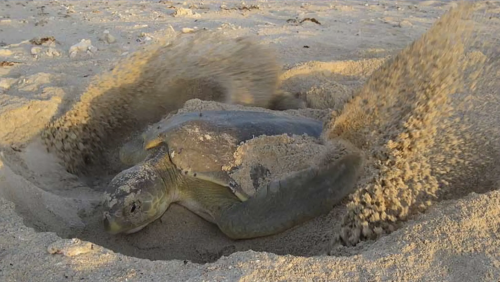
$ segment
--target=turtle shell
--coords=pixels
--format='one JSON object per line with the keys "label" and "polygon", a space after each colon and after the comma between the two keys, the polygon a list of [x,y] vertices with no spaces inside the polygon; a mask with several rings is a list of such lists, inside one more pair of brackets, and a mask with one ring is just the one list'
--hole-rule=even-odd
{"label": "turtle shell", "polygon": [[259,136],[265,135],[269,136],[286,134],[293,135],[307,135],[318,138],[321,134],[323,127],[322,122],[310,118],[290,116],[282,114],[276,114],[265,112],[237,111],[205,111],[179,114],[156,123],[143,134],[145,150],[155,147],[162,143],[166,143],[169,149],[170,158],[176,167],[184,174],[209,180],[231,188],[240,199],[245,200],[250,196],[240,188],[222,167],[229,166],[234,159],[234,152],[241,143]]}

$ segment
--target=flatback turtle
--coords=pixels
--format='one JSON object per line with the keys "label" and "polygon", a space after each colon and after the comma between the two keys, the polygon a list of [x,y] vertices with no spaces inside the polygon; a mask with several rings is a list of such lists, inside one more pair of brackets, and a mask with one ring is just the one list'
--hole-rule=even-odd
{"label": "flatback turtle", "polygon": [[222,168],[227,165],[234,159],[233,154],[240,143],[262,135],[303,134],[318,138],[322,131],[322,122],[307,118],[281,115],[264,112],[240,111],[204,111],[179,114],[155,124],[138,137],[124,145],[120,151],[120,159],[125,163],[133,166],[121,172],[112,179],[105,194],[104,209],[104,225],[106,230],[112,234],[137,232],[160,217],[172,203],[180,204],[205,219],[216,224],[224,234],[233,239],[246,239],[276,234],[329,211],[353,190],[362,165],[362,157],[356,153],[348,154],[334,163],[324,167],[314,167],[299,171],[285,178],[273,182],[255,191],[244,191]]}

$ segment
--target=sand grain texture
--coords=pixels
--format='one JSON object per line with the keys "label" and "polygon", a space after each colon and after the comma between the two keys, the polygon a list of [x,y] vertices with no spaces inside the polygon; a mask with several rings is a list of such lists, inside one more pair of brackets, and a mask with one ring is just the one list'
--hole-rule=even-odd
{"label": "sand grain texture", "polygon": [[[500,62],[499,58],[500,6],[496,1],[478,2],[474,14],[468,6],[446,1],[379,1],[375,3],[360,1],[278,1],[262,1],[251,7],[236,1],[227,1],[224,8],[214,1],[176,3],[165,1],[140,1],[100,2],[74,1],[11,3],[0,3],[0,63],[0,79],[0,281],[303,281],[312,279],[334,281],[500,281],[500,162],[500,95]],[[233,165],[241,165],[232,175],[249,189],[310,165],[317,165],[321,153],[337,158],[345,145],[337,139],[338,135],[362,148],[368,160],[358,191],[328,214],[275,236],[245,241],[230,241],[216,227],[175,204],[160,219],[135,235],[114,237],[104,233],[101,225],[100,202],[105,184],[123,167],[116,162],[116,148],[145,124],[159,119],[170,110],[181,112],[230,109],[263,111],[277,93],[302,99],[309,108],[283,111],[278,114],[311,117],[325,122],[323,141],[297,136],[259,137],[238,147]],[[255,36],[252,40],[221,46],[219,36],[202,37],[205,28],[226,37]],[[83,171],[86,161],[92,161],[98,172],[77,176],[67,171]],[[87,49],[70,54],[70,47],[84,39],[92,40]],[[218,56],[230,61],[210,62],[210,48],[214,46]],[[177,38],[176,52],[168,52],[165,43]],[[307,20],[297,25],[288,19],[316,18],[322,25]],[[205,44],[189,45],[191,38],[200,38]],[[66,147],[52,141],[77,140]],[[242,75],[237,69],[246,66],[252,71]],[[198,100],[206,97],[227,103]],[[228,92],[235,100],[226,100]]]}

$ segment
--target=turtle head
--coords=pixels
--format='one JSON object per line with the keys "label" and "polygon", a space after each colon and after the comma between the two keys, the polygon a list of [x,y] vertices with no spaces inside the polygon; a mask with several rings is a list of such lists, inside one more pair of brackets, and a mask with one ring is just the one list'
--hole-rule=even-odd
{"label": "turtle head", "polygon": [[161,217],[175,199],[176,184],[171,177],[165,177],[155,160],[156,158],[149,159],[121,172],[113,178],[107,188],[104,199],[103,223],[105,228],[108,233],[113,234],[125,233],[127,234],[134,233],[142,229],[150,223]]}

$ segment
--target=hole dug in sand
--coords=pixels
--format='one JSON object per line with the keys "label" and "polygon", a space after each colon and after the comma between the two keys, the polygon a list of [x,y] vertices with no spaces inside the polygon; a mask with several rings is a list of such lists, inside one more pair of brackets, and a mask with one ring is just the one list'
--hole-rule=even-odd
{"label": "hole dug in sand", "polygon": [[[279,254],[291,254],[299,256],[313,256],[323,254],[329,249],[332,232],[339,229],[339,219],[345,210],[344,206],[336,208],[329,215],[323,216],[278,235],[258,239],[235,241],[228,238],[215,226],[182,207],[173,204],[161,218],[136,234],[112,236],[104,232],[102,221],[101,197],[107,183],[121,168],[116,167],[100,173],[97,177],[77,177],[66,170],[52,154],[48,153],[40,141],[36,140],[18,152],[13,151],[3,152],[1,176],[3,185],[3,196],[17,205],[17,212],[23,216],[25,224],[39,231],[52,231],[64,238],[78,238],[89,241],[126,255],[155,260],[187,260],[200,263],[214,261],[224,255],[246,250],[263,251]],[[240,147],[237,160],[243,167],[232,176],[243,185],[253,185],[252,168],[265,167],[266,171],[273,174],[273,178],[292,170],[306,167],[308,160],[319,154],[324,154],[326,147],[319,144],[311,138],[299,137],[276,136],[257,138]],[[187,102],[195,108],[201,107],[211,109],[221,105],[214,102],[203,102],[196,100]],[[234,109],[243,109],[242,107],[222,105]]]}
{"label": "hole dug in sand", "polygon": [[[67,172],[54,155],[48,152],[40,140],[34,140],[21,150],[5,149],[0,160],[1,196],[15,203],[17,212],[23,216],[25,223],[39,231],[52,231],[65,238],[77,237],[127,255],[156,260],[180,259],[196,262],[212,262],[223,256],[239,251],[252,250],[300,256],[322,255],[330,251],[332,255],[350,255],[358,253],[371,244],[363,244],[359,247],[347,247],[340,244],[352,245],[390,233],[436,202],[446,199],[456,199],[473,192],[483,193],[498,188],[499,181],[500,117],[498,54],[487,46],[470,44],[470,28],[464,19],[469,15],[469,8],[459,8],[446,15],[420,39],[375,71],[361,89],[356,91],[355,96],[325,128],[325,138],[339,137],[351,141],[366,153],[368,162],[357,192],[327,215],[318,218],[278,235],[252,240],[233,241],[224,236],[217,227],[181,207],[174,205],[158,220],[136,234],[117,236],[107,235],[102,228],[100,201],[105,184],[123,167],[107,166],[101,173],[79,178]],[[256,138],[247,149],[254,159],[264,162],[267,153],[261,144],[276,148],[285,144],[294,144],[303,149],[303,155],[288,155],[284,150],[281,169],[286,170],[290,164],[296,164],[316,153],[317,144],[310,140],[288,140],[284,137]],[[193,100],[185,104],[195,109],[231,108],[223,104]],[[96,120],[107,118],[98,104],[92,104]],[[116,165],[116,150],[105,155]],[[98,138],[90,134],[91,138],[86,142],[95,142]],[[331,238],[339,239],[332,249]],[[493,31],[488,37],[490,41],[496,38]],[[314,91],[306,98],[314,99]],[[113,112],[121,108],[114,104]],[[269,169],[269,164],[258,163]],[[322,67],[312,63],[311,68]],[[73,112],[77,118],[82,112]],[[307,73],[321,72],[313,69]]]}

